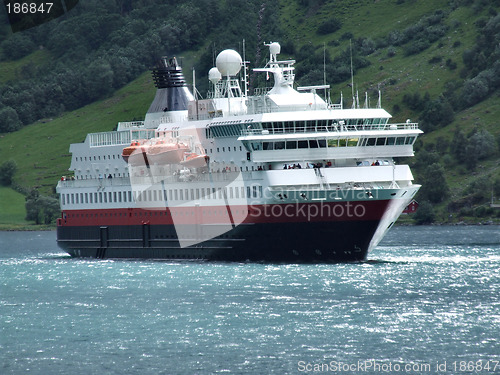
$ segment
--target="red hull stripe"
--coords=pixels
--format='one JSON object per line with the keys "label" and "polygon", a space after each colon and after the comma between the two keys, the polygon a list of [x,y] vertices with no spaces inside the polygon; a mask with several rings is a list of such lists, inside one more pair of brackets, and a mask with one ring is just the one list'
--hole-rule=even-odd
{"label": "red hull stripe", "polygon": [[102,226],[151,224],[152,225],[182,225],[205,224],[278,223],[355,221],[380,220],[387,208],[389,200],[375,201],[337,202],[289,203],[247,206],[243,205],[239,206],[183,207],[176,207],[152,209],[133,208],[117,209],[103,209],[63,210],[58,225],[63,226]]}

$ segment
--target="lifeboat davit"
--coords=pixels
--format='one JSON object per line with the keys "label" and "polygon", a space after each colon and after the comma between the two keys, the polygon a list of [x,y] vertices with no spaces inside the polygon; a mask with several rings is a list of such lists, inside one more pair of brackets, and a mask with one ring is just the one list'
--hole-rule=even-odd
{"label": "lifeboat davit", "polygon": [[147,151],[150,146],[146,145],[142,145],[137,141],[133,141],[130,146],[123,149],[122,154],[122,158],[130,165],[136,166],[143,165],[149,165]]}
{"label": "lifeboat davit", "polygon": [[205,154],[190,153],[186,153],[185,156],[185,160],[181,161],[180,164],[188,168],[199,168],[207,166],[209,161],[209,157]]}
{"label": "lifeboat davit", "polygon": [[180,163],[183,159],[184,153],[190,150],[189,146],[183,143],[177,143],[162,141],[158,141],[157,143],[149,147],[147,151],[148,157],[151,163],[160,164],[176,164]]}

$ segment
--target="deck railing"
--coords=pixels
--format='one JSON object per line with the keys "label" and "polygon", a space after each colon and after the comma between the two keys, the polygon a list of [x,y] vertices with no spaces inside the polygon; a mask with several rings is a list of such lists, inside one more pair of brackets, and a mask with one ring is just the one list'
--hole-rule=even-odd
{"label": "deck railing", "polygon": [[418,130],[418,123],[407,123],[381,124],[359,125],[333,125],[310,127],[311,126],[297,127],[293,129],[245,129],[241,131],[241,136],[260,135],[283,134],[309,133],[322,132],[332,133],[349,132],[355,132],[379,130],[383,131],[396,130]]}

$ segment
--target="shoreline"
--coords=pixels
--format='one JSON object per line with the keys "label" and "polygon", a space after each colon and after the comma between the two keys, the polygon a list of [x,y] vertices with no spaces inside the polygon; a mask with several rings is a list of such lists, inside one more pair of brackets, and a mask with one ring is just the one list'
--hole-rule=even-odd
{"label": "shoreline", "polygon": [[56,225],[47,225],[25,224],[7,224],[1,223],[0,226],[0,231],[4,232],[17,231],[24,231],[28,232],[29,231],[33,232],[38,231],[51,231],[56,230]]}

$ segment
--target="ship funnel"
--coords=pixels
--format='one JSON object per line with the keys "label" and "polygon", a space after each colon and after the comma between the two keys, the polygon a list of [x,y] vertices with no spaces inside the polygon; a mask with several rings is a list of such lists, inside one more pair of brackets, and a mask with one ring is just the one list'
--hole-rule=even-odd
{"label": "ship funnel", "polygon": [[155,68],[153,68],[152,73],[153,78],[155,85],[158,89],[164,88],[175,87],[181,87],[186,86],[186,82],[182,73],[182,68],[178,64],[176,58],[167,59],[167,57],[162,57],[158,62]]}
{"label": "ship funnel", "polygon": [[182,72],[182,68],[179,66],[175,57],[169,58],[163,56],[152,70],[152,76],[157,90],[156,95],[146,115],[145,122],[145,127],[152,128],[156,128],[160,122],[170,119],[170,121],[179,118],[186,117],[189,102],[195,99],[189,90]]}

